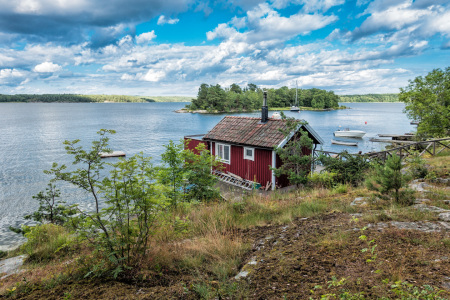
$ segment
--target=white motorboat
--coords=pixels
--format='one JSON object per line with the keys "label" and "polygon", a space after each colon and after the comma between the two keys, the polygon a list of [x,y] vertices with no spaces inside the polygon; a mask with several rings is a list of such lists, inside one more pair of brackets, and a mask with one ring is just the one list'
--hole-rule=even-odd
{"label": "white motorboat", "polygon": [[334,132],[334,136],[337,137],[344,137],[357,138],[361,138],[367,133],[361,130],[351,130],[347,128],[343,130],[338,130]]}

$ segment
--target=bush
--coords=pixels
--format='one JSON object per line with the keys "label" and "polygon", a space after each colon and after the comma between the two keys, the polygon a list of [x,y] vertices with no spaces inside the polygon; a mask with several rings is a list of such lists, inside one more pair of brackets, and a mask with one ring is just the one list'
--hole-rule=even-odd
{"label": "bush", "polygon": [[370,165],[369,161],[365,156],[361,155],[351,155],[346,151],[340,153],[340,158],[336,158],[324,156],[323,155],[319,157],[319,161],[325,166],[325,170],[332,173],[337,175],[333,178],[336,182],[344,184],[348,183],[354,185],[352,186],[357,186],[360,182],[364,180],[365,172],[369,169]]}
{"label": "bush", "polygon": [[425,160],[418,155],[418,153],[413,154],[415,155],[410,156],[407,160],[409,168],[409,172],[414,179],[419,178],[425,178],[428,174],[428,170],[425,166]]}
{"label": "bush", "polygon": [[311,182],[312,182],[314,186],[328,188],[332,188],[335,184],[335,179],[337,175],[337,174],[333,172],[323,171],[319,173],[313,173],[311,177]]}
{"label": "bush", "polygon": [[49,260],[55,257],[57,253],[60,253],[68,250],[73,245],[74,237],[62,226],[51,224],[44,224],[43,225],[39,225],[30,228],[30,231],[25,234],[27,241],[21,248],[29,256],[28,260],[38,262]]}

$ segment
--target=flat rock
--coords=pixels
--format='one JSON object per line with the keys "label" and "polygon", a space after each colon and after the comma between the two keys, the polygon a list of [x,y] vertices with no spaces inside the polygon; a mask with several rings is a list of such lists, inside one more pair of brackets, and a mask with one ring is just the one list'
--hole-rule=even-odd
{"label": "flat rock", "polygon": [[3,260],[0,261],[0,275],[2,275],[2,277],[0,277],[0,281],[1,280],[13,274],[19,273],[20,272],[19,268],[22,266],[24,261],[26,257],[26,255],[22,255],[18,256]]}
{"label": "flat rock", "polygon": [[444,213],[440,213],[438,217],[441,220],[446,222],[450,222],[450,212],[442,212]]}
{"label": "flat rock", "polygon": [[410,188],[416,191],[420,192],[424,192],[429,191],[426,189],[433,188],[433,186],[428,184],[424,182],[417,182],[413,181],[409,186],[410,186]]}
{"label": "flat rock", "polygon": [[387,223],[382,222],[375,224],[370,224],[366,227],[373,227],[380,231],[384,230],[389,226],[395,227],[399,229],[410,230],[416,230],[424,232],[448,231],[450,231],[450,225],[446,222],[406,222],[392,221]]}
{"label": "flat rock", "polygon": [[439,207],[422,204],[415,204],[417,205],[413,205],[412,207],[421,211],[439,212],[447,212],[449,211]]}
{"label": "flat rock", "polygon": [[448,229],[440,224],[429,222],[401,222],[393,221],[389,223],[391,224],[390,225],[399,229],[414,230],[416,230],[426,232],[432,232],[446,230]]}
{"label": "flat rock", "polygon": [[430,202],[430,199],[417,199],[413,202],[416,204],[420,204],[426,202]]}
{"label": "flat rock", "polygon": [[360,206],[367,205],[367,202],[365,197],[358,197],[356,198],[352,201],[350,205],[353,206]]}

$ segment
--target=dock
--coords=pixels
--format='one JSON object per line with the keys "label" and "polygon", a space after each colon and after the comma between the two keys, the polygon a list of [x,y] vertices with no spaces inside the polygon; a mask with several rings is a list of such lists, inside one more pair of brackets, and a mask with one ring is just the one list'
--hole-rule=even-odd
{"label": "dock", "polygon": [[379,137],[383,137],[390,138],[393,140],[397,140],[410,141],[414,139],[415,135],[413,134],[378,134]]}
{"label": "dock", "polygon": [[386,139],[382,139],[372,138],[368,141],[375,142],[389,143],[398,144],[413,144],[417,142],[406,140],[402,140]]}
{"label": "dock", "polygon": [[125,152],[121,151],[114,151],[112,152],[100,152],[98,153],[101,158],[118,157],[122,157],[126,156]]}

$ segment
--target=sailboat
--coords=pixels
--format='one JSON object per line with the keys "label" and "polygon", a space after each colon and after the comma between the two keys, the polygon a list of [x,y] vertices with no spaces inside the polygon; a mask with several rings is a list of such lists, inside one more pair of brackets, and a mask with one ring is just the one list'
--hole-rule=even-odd
{"label": "sailboat", "polygon": [[293,106],[291,106],[290,111],[295,112],[299,112],[300,110],[297,103],[298,103],[298,89],[297,80],[296,83],[296,97],[295,102]]}

